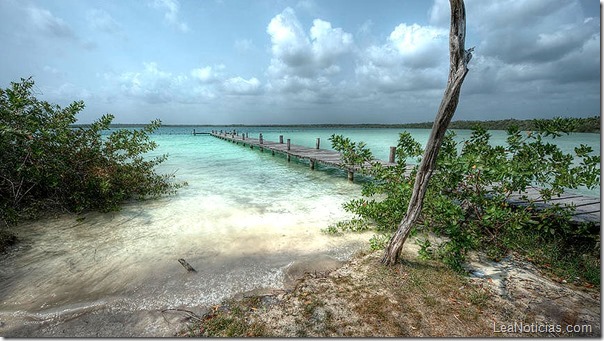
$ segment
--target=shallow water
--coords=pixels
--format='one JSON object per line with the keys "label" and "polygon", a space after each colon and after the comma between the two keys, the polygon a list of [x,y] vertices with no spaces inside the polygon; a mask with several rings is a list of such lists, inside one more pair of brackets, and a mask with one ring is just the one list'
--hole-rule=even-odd
{"label": "shallow water", "polygon": [[[345,173],[337,169],[321,167],[311,172],[306,164],[287,162],[284,158],[254,151],[208,136],[190,136],[191,128],[164,127],[154,138],[160,146],[156,153],[169,153],[170,157],[159,169],[163,172],[176,172],[177,180],[189,183],[174,196],[150,201],[129,203],[121,212],[84,214],[78,221],[75,216],[64,216],[23,225],[18,232],[22,241],[14,251],[0,257],[0,336],[170,336],[183,325],[182,316],[166,309],[186,309],[196,312],[238,292],[283,286],[283,270],[293,263],[323,258],[327,255],[342,261],[366,245],[371,233],[328,236],[319,231],[328,225],[351,216],[341,208],[342,203],[360,195],[360,184],[347,182]],[[389,145],[396,145],[399,129],[344,129],[248,128],[251,136],[262,130],[265,140],[276,140],[283,134],[295,144],[314,146],[318,136],[324,149],[329,147],[328,137],[333,133],[342,133],[355,139],[365,141],[378,158],[386,159]],[[188,273],[178,262],[179,258],[185,258],[198,273]],[[413,133],[423,144],[427,138],[428,130],[418,130]],[[582,135],[580,139],[595,144]],[[596,149],[599,154],[599,135]]]}

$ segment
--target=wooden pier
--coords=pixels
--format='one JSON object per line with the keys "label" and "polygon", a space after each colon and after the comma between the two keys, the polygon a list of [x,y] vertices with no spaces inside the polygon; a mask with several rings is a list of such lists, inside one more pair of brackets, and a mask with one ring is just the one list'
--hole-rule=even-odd
{"label": "wooden pier", "polygon": [[590,197],[578,194],[568,193],[564,193],[558,197],[554,197],[550,199],[548,204],[545,204],[543,199],[540,199],[539,188],[529,187],[524,194],[513,194],[508,200],[509,204],[521,206],[527,204],[526,200],[523,200],[522,195],[532,199],[537,209],[557,204],[568,207],[575,207],[571,221],[579,223],[584,222],[590,222],[600,226],[601,222],[601,202],[600,198]]}
{"label": "wooden pier", "polygon": [[[311,169],[314,170],[318,163],[342,169],[347,170],[348,174],[348,179],[352,181],[354,177],[354,173],[359,171],[359,167],[349,167],[342,162],[340,153],[332,150],[320,149],[320,139],[317,137],[316,148],[311,148],[292,144],[290,139],[284,140],[282,134],[277,142],[269,141],[264,139],[261,133],[258,138],[249,137],[248,133],[226,132],[220,132],[214,131],[209,134],[215,137],[238,144],[242,144],[244,146],[248,146],[252,149],[257,148],[262,151],[267,150],[273,154],[278,153],[286,155],[287,161],[290,162],[292,156],[298,159],[308,160]],[[381,163],[386,166],[390,166],[394,165],[394,150],[391,149],[390,163],[382,160],[373,160]]]}
{"label": "wooden pier", "polygon": [[[346,170],[350,181],[354,180],[354,173],[359,171],[358,167],[351,168],[343,163],[340,153],[332,150],[320,149],[320,141],[318,137],[315,148],[311,148],[292,144],[290,139],[284,140],[282,134],[277,142],[265,140],[260,132],[258,138],[249,137],[249,133],[240,133],[236,131],[213,131],[210,133],[205,133],[221,139],[262,151],[266,150],[271,152],[273,156],[277,153],[286,155],[287,161],[290,162],[292,156],[298,159],[309,160],[310,169],[314,170],[318,163]],[[587,222],[594,223],[599,226],[601,221],[601,207],[600,198],[596,198],[570,193],[565,193],[558,197],[552,198],[549,205],[558,204],[562,206],[575,207],[575,211],[571,220],[578,223],[583,222]],[[511,204],[520,206],[526,205],[527,201],[522,199],[523,195],[534,201],[537,207],[546,205],[539,199],[540,195],[537,188],[528,188],[526,192],[522,194],[515,194],[508,199]],[[390,156],[388,161],[378,160],[374,160],[385,166],[394,166],[395,147],[390,147]],[[413,167],[408,166],[408,172]]]}

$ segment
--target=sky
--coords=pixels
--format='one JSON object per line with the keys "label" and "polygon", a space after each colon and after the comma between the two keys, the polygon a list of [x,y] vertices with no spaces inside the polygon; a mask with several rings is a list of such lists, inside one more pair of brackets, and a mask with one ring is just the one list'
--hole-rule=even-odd
{"label": "sky", "polygon": [[[448,0],[37,0],[0,0],[0,87],[5,88],[22,78],[33,77],[38,98],[63,106],[82,99],[87,107],[78,115],[79,123],[89,123],[108,113],[115,115],[114,123],[145,123],[158,118],[165,124],[409,123],[433,121],[446,85],[449,65],[448,44],[450,9]],[[596,0],[466,0],[467,35],[465,48],[475,47],[454,120],[522,119],[567,116],[583,117],[600,115],[600,3]]]}

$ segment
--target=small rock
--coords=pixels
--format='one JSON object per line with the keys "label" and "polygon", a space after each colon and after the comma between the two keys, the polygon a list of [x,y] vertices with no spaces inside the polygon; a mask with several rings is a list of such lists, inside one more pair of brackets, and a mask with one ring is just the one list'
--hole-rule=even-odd
{"label": "small rock", "polygon": [[473,277],[482,278],[486,275],[481,271],[479,270],[475,270],[471,272],[471,274]]}

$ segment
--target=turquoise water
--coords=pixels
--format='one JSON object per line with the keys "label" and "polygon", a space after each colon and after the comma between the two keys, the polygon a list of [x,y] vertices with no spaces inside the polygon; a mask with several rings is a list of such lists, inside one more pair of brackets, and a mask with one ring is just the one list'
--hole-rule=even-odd
{"label": "turquoise water", "polygon": [[[182,324],[166,318],[164,310],[177,308],[196,311],[239,292],[260,288],[283,287],[283,272],[294,263],[325,257],[344,260],[366,246],[371,233],[329,237],[320,230],[351,216],[341,208],[343,203],[360,195],[360,184],[347,181],[345,173],[337,169],[322,167],[312,172],[305,163],[287,162],[284,158],[237,145],[206,135],[191,136],[191,130],[206,131],[230,127],[193,127],[162,127],[153,137],[159,144],[156,154],[169,153],[169,158],[158,170],[167,173],[175,172],[177,181],[186,181],[188,186],[180,189],[177,195],[156,200],[130,203],[121,211],[106,214],[88,213],[81,222],[68,215],[27,224],[19,229],[22,242],[15,251],[0,258],[0,336],[171,336]],[[296,144],[314,147],[319,136],[322,148],[330,148],[328,138],[335,132],[366,143],[377,158],[387,159],[390,147],[398,141],[398,129],[313,129],[270,127],[237,128],[255,138],[261,131],[266,140],[278,141],[280,135]],[[563,149],[569,150],[578,142],[588,144],[600,153],[599,134],[574,134],[559,140]],[[430,130],[409,130],[421,143],[425,143]],[[199,272],[188,274],[178,262],[179,257],[185,259]],[[506,133],[493,131],[493,143],[503,143]],[[469,131],[458,131],[459,138],[469,137]],[[117,322],[119,314],[128,317]]]}
{"label": "turquoise water", "polygon": [[[239,132],[248,133],[250,137],[258,138],[259,133],[263,134],[264,139],[270,141],[279,141],[279,136],[283,135],[284,141],[289,138],[293,144],[314,148],[316,144],[316,139],[320,138],[320,146],[324,149],[332,149],[328,138],[333,134],[341,134],[355,141],[364,141],[376,159],[388,160],[390,147],[397,145],[399,133],[403,130],[396,128],[310,128],[286,127],[198,127],[162,127],[158,133],[157,139],[160,139],[166,135],[190,134],[194,128],[197,132],[217,130],[231,131],[235,129]],[[544,140],[557,144],[564,153],[572,153],[575,147],[584,144],[593,149],[593,155],[600,155],[600,135],[589,133],[574,133],[557,138]],[[407,129],[416,140],[425,146],[430,133],[430,129]],[[491,137],[490,141],[492,145],[505,145],[507,137],[506,131],[490,131]],[[468,140],[471,134],[471,130],[455,130],[457,141]],[[586,195],[600,197],[600,187],[591,190],[583,188],[574,191]],[[269,164],[276,167],[283,163],[278,161]],[[204,135],[197,135],[196,139],[211,138]],[[345,174],[332,169],[325,170],[339,174]],[[168,153],[172,154],[172,149],[166,149]]]}

